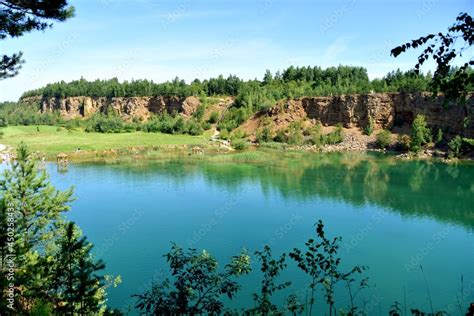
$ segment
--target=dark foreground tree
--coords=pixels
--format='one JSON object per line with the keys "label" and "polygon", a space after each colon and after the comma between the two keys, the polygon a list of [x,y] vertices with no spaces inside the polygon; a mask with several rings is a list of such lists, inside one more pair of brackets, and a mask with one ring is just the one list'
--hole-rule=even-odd
{"label": "dark foreground tree", "polygon": [[[51,21],[64,21],[73,16],[74,12],[74,8],[68,5],[67,0],[2,0],[0,3],[0,40],[10,37],[19,37],[30,31],[39,30],[44,30],[52,25]],[[0,80],[17,75],[23,61],[21,52],[11,55],[3,55],[0,60]]]}
{"label": "dark foreground tree", "polygon": [[271,299],[275,292],[283,290],[292,284],[288,281],[279,283],[275,281],[287,266],[285,262],[286,258],[286,253],[277,258],[273,258],[270,246],[265,245],[263,251],[256,251],[255,254],[260,262],[261,265],[260,270],[264,276],[262,277],[260,293],[253,293],[252,296],[256,307],[245,312],[249,315],[283,315],[285,311],[280,310],[279,306],[272,303]]}
{"label": "dark foreground tree", "polygon": [[132,295],[137,298],[136,307],[147,315],[184,315],[207,314],[219,314],[224,310],[223,297],[231,299],[240,288],[235,279],[250,272],[250,258],[246,251],[232,258],[231,263],[226,265],[224,271],[218,271],[218,261],[205,250],[199,253],[194,249],[185,250],[173,243],[172,249],[165,256],[174,280],[172,284],[166,279],[160,283],[154,282],[151,289],[142,294]]}
{"label": "dark foreground tree", "polygon": [[51,296],[55,300],[56,309],[59,313],[69,315],[87,315],[98,312],[100,308],[100,297],[99,293],[104,284],[104,277],[96,273],[106,267],[101,260],[95,262],[91,254],[92,245],[87,241],[86,237],[82,237],[75,224],[70,222],[60,231],[61,237],[57,242],[58,249],[54,256],[54,260],[48,265],[50,274],[51,274],[49,287]]}
{"label": "dark foreground tree", "polygon": [[[363,314],[363,308],[359,309],[356,303],[357,294],[367,286],[367,278],[362,278],[359,284],[355,284],[356,276],[364,271],[365,267],[355,266],[346,272],[342,271],[341,260],[337,255],[341,238],[337,237],[331,240],[326,237],[323,224],[320,220],[316,226],[317,240],[311,239],[305,244],[306,248],[302,250],[295,248],[289,255],[301,270],[311,277],[308,287],[296,290],[290,288],[292,282],[279,280],[287,266],[287,254],[282,254],[277,257],[273,256],[270,246],[265,245],[263,250],[254,252],[260,264],[260,271],[262,275],[260,291],[251,295],[255,306],[248,309],[237,310],[227,309],[223,306],[222,295],[232,298],[240,287],[236,281],[236,277],[250,272],[250,257],[245,252],[233,258],[231,264],[227,265],[224,272],[217,272],[218,262],[205,251],[198,253],[194,248],[185,253],[182,248],[174,244],[171,251],[166,256],[174,280],[173,284],[167,279],[160,283],[154,282],[151,288],[142,294],[132,295],[137,298],[136,308],[146,315],[166,315],[187,314],[191,315],[204,313],[215,314],[223,313],[229,315],[239,314],[248,315],[298,315],[306,311],[306,315],[312,315],[316,292],[324,293],[329,311],[329,315],[334,314],[336,310],[335,306],[334,287],[338,282],[344,283],[348,290],[348,295],[350,303],[344,315],[354,315]],[[281,296],[286,296],[284,304],[277,304],[275,296],[277,292]],[[286,289],[293,293],[285,295]]]}
{"label": "dark foreground tree", "polygon": [[329,310],[327,315],[337,315],[337,311],[335,307],[335,287],[337,283],[344,282],[348,290],[350,305],[348,308],[348,315],[357,315],[359,311],[355,303],[355,299],[358,293],[363,289],[367,287],[367,278],[362,278],[354,290],[351,285],[356,282],[355,274],[361,274],[367,267],[357,265],[353,267],[348,271],[342,271],[341,264],[341,259],[338,254],[342,237],[335,237],[331,240],[326,236],[323,223],[320,219],[316,224],[316,240],[312,238],[305,243],[306,248],[302,250],[295,248],[289,255],[297,264],[298,268],[309,276],[308,295],[306,302],[308,306],[308,312],[311,316],[316,300],[315,297],[318,287],[322,288]]}
{"label": "dark foreground tree", "polygon": [[[10,233],[11,242],[2,244],[2,249],[14,249],[16,271],[14,275],[15,295],[16,308],[20,310],[25,309],[34,304],[35,299],[43,292],[46,274],[41,263],[41,258],[47,255],[45,246],[56,237],[55,230],[63,224],[61,214],[69,209],[68,203],[72,201],[72,189],[63,192],[55,189],[48,181],[47,175],[43,172],[39,173],[35,161],[27,148],[24,144],[19,144],[17,152],[17,160],[13,161],[10,168],[6,169],[0,182],[0,196],[7,208],[3,208],[1,217],[5,219],[13,218],[13,225],[9,226],[4,223],[0,228],[2,235]],[[2,292],[2,303],[6,298]],[[7,267],[2,267],[4,272]],[[1,277],[6,277],[3,272]]]}
{"label": "dark foreground tree", "polygon": [[92,245],[82,238],[78,229],[73,223],[68,223],[62,215],[69,209],[69,204],[72,200],[72,190],[62,191],[56,190],[49,182],[46,172],[39,172],[34,158],[24,144],[19,144],[17,151],[17,159],[6,169],[0,182],[0,247],[2,258],[0,269],[0,308],[2,315],[48,315],[52,314],[79,315],[88,315],[105,310],[105,287],[110,286],[109,282],[96,273],[103,268],[103,263],[93,259],[90,253]]}
{"label": "dark foreground tree", "polygon": [[462,66],[458,67],[453,66],[455,61],[464,58],[464,54],[470,49],[474,42],[474,19],[467,13],[460,13],[458,16],[454,25],[450,27],[446,33],[430,34],[411,41],[392,49],[391,54],[396,57],[410,49],[415,49],[420,47],[424,47],[423,52],[419,55],[417,64],[415,66],[416,73],[419,73],[421,66],[431,57],[435,62],[437,66],[431,85],[434,94],[441,92],[445,93],[448,98],[463,103],[467,95],[474,87],[474,73],[470,67],[474,65],[471,52],[470,58],[463,62]]}

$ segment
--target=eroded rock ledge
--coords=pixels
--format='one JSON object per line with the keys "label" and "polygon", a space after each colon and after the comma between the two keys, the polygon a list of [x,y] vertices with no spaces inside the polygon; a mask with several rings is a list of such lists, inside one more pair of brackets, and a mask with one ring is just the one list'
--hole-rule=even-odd
{"label": "eroded rock ledge", "polygon": [[[258,128],[261,119],[267,117],[274,122],[276,126],[283,126],[292,121],[306,119],[320,122],[324,125],[335,125],[340,123],[349,128],[354,127],[365,128],[368,124],[369,118],[373,118],[376,128],[390,128],[403,124],[411,124],[415,116],[419,114],[425,115],[428,125],[434,128],[441,128],[445,132],[453,134],[462,134],[469,137],[474,137],[474,97],[470,95],[465,106],[444,106],[444,97],[440,96],[433,99],[429,93],[374,93],[362,95],[349,95],[322,97],[306,97],[280,102],[263,113],[259,113],[242,125],[251,125],[253,130]],[[43,98],[39,97],[25,98],[24,102],[39,102],[42,112],[58,110],[63,118],[86,118],[96,112],[105,112],[109,106],[114,108],[126,121],[135,117],[147,120],[152,113],[177,112],[187,116],[192,115],[201,103],[197,97],[157,96],[159,97],[117,97],[113,98],[95,97]]]}
{"label": "eroded rock ledge", "polygon": [[445,132],[452,134],[463,134],[470,137],[474,137],[474,97],[470,94],[465,105],[444,105],[444,97],[440,96],[433,99],[429,93],[419,93],[415,94],[403,93],[375,93],[363,95],[347,95],[327,97],[307,97],[281,102],[264,113],[259,114],[260,118],[267,117],[277,125],[284,125],[292,121],[308,119],[318,121],[327,126],[334,125],[340,123],[347,128],[357,127],[362,128],[368,126],[369,118],[373,120],[375,127],[389,129],[395,127],[412,123],[417,114],[424,114],[428,125],[434,128],[441,128]]}
{"label": "eroded rock ledge", "polygon": [[105,112],[110,106],[127,121],[133,118],[148,119],[152,113],[161,113],[166,112],[171,113],[175,111],[184,115],[191,115],[197,109],[200,104],[199,99],[191,96],[186,98],[174,96],[170,97],[166,96],[150,97],[115,97],[111,98],[101,97],[80,97],[54,98],[34,97],[22,99],[25,102],[40,102],[40,111],[44,112],[59,111],[61,116],[67,119],[78,118],[86,118],[97,112]]}

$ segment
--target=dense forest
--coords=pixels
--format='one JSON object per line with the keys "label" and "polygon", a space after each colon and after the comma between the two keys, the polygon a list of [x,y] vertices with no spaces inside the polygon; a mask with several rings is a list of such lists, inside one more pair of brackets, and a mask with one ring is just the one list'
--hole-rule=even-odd
{"label": "dense forest", "polygon": [[267,99],[276,100],[288,97],[333,95],[342,94],[378,92],[407,92],[426,91],[431,81],[431,74],[417,74],[413,71],[402,72],[400,69],[389,73],[383,78],[370,80],[366,69],[362,67],[346,66],[331,67],[324,69],[317,66],[297,67],[291,66],[282,72],[278,71],[274,74],[268,69],[262,79],[245,81],[234,75],[230,75],[225,79],[223,75],[201,81],[197,78],[188,84],[177,77],[170,82],[158,83],[147,80],[139,80],[119,82],[118,79],[88,81],[82,78],[68,83],[64,82],[52,83],[42,88],[25,92],[22,97],[27,97],[41,95],[45,97],[69,97],[76,96],[109,97],[160,96],[166,95],[181,96],[202,95],[213,96],[218,95],[243,96],[255,94],[262,96]]}

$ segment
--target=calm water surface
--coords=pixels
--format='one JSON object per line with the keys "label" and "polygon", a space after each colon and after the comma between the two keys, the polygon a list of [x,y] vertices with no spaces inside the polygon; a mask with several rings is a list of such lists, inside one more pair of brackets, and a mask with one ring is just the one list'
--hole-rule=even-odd
{"label": "calm water surface", "polygon": [[[94,251],[107,262],[106,273],[122,276],[123,284],[110,291],[109,303],[112,307],[125,308],[134,302],[129,295],[143,291],[153,276],[159,279],[165,267],[163,256],[169,249],[171,240],[185,247],[208,250],[224,263],[244,246],[252,252],[270,243],[274,254],[286,252],[296,246],[303,246],[307,239],[314,236],[314,223],[321,218],[325,224],[328,236],[343,236],[341,255],[345,267],[357,264],[366,265],[371,287],[358,295],[359,306],[366,305],[366,311],[371,315],[385,314],[396,299],[403,303],[405,291],[408,308],[416,306],[429,311],[428,295],[420,268],[422,264],[435,309],[459,313],[455,299],[461,288],[461,274],[464,278],[465,302],[474,300],[474,164],[447,165],[433,162],[407,162],[362,154],[343,154],[325,155],[316,154],[282,159],[275,155],[276,166],[210,162],[191,163],[177,162],[118,165],[86,164],[72,164],[67,173],[58,173],[53,165],[48,166],[54,184],[62,189],[74,185],[77,199],[67,217],[77,223],[96,246]],[[251,293],[259,288],[260,274],[256,271],[242,279],[243,288],[232,306],[252,306]],[[293,292],[302,293],[301,289],[308,281],[291,263],[288,270],[281,276],[282,281],[291,280],[293,284],[288,291],[277,296],[277,300]],[[336,304],[340,309],[348,305],[347,291],[342,287],[337,289]]]}

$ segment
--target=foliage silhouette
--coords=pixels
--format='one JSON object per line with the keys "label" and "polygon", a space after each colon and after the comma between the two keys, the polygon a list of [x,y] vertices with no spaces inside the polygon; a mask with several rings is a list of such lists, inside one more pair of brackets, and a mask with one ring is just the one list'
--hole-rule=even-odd
{"label": "foliage silhouette", "polygon": [[[474,42],[474,22],[472,17],[467,13],[460,13],[456,19],[455,24],[449,27],[447,33],[429,34],[408,42],[391,50],[391,54],[396,57],[410,49],[414,49],[425,46],[423,52],[419,55],[418,60],[414,68],[415,73],[419,73],[421,67],[430,57],[436,62],[437,68],[434,74],[431,83],[432,91],[436,94],[443,91],[447,97],[464,104],[468,92],[473,90],[474,84],[474,73],[470,67],[474,65],[474,61],[472,58],[464,63],[461,67],[453,67],[453,62],[463,56],[463,52],[470,48]],[[459,47],[457,46],[461,39],[464,43]]]}
{"label": "foliage silhouette", "polygon": [[279,307],[271,302],[272,295],[276,292],[284,289],[291,285],[291,282],[276,283],[276,279],[287,266],[285,262],[286,258],[286,253],[277,258],[273,258],[270,246],[265,245],[262,251],[256,251],[255,254],[260,262],[261,265],[260,270],[263,274],[263,278],[261,282],[261,288],[260,293],[253,293],[252,297],[256,305],[256,307],[247,311],[246,314],[276,315],[285,313]]}
{"label": "foliage silhouette", "polygon": [[309,315],[311,315],[315,301],[315,296],[318,285],[322,287],[325,294],[326,302],[329,309],[329,316],[336,313],[334,306],[335,301],[334,294],[334,286],[341,281],[345,282],[348,288],[351,304],[349,313],[353,315],[357,312],[357,308],[354,304],[354,299],[359,291],[367,286],[367,279],[360,280],[359,289],[352,293],[351,284],[356,281],[352,276],[357,273],[362,273],[366,268],[362,266],[355,266],[348,272],[342,272],[340,267],[341,263],[341,258],[337,256],[338,251],[342,237],[336,237],[331,240],[326,237],[324,230],[324,225],[320,219],[316,225],[316,235],[319,241],[310,238],[305,244],[306,248],[303,252],[299,249],[295,248],[289,255],[297,264],[300,269],[310,276],[309,289]]}
{"label": "foliage silhouette", "polygon": [[[65,0],[41,1],[37,0],[29,1],[7,0],[0,1],[0,40],[4,40],[8,37],[19,37],[27,33],[35,30],[42,31],[53,25],[49,21],[64,21],[70,18],[74,15],[74,8]],[[20,68],[22,63],[22,53],[20,52],[9,56],[3,55],[0,60],[0,80],[12,77],[18,74]]]}
{"label": "foliage silhouette", "polygon": [[[260,264],[260,271],[263,276],[261,282],[260,292],[251,294],[255,307],[241,311],[246,315],[284,315],[287,311],[295,315],[307,310],[307,315],[312,315],[316,291],[319,288],[323,290],[330,315],[334,314],[335,309],[334,286],[339,282],[344,282],[347,286],[350,302],[348,315],[356,315],[359,311],[355,301],[358,293],[367,286],[367,277],[361,280],[356,290],[351,287],[356,280],[354,276],[363,272],[367,268],[360,266],[356,266],[343,273],[340,266],[341,260],[337,255],[341,238],[337,237],[331,240],[326,237],[323,223],[319,220],[316,227],[317,240],[310,239],[305,243],[306,249],[302,250],[295,248],[289,255],[297,264],[300,269],[310,276],[310,298],[306,305],[301,303],[297,295],[293,294],[287,297],[285,306],[280,306],[271,301],[275,293],[291,287],[291,282],[287,281],[279,282],[278,278],[287,267],[286,254],[282,254],[278,257],[273,257],[270,246],[265,245],[263,250],[254,252]],[[136,308],[149,315],[173,314],[219,313],[232,313],[231,309],[225,311],[221,296],[226,295],[231,299],[240,287],[233,278],[250,272],[250,258],[245,252],[233,257],[232,263],[226,266],[226,271],[222,273],[217,272],[217,261],[208,253],[204,250],[200,255],[194,248],[185,253],[182,248],[174,244],[171,250],[166,256],[174,280],[172,285],[168,278],[160,283],[154,282],[149,290],[141,294],[132,295],[137,298]]]}
{"label": "foliage silhouette", "polygon": [[221,313],[223,309],[222,295],[232,299],[240,287],[234,279],[250,272],[250,258],[244,249],[239,255],[233,257],[230,263],[226,265],[223,272],[219,272],[217,260],[206,251],[199,253],[194,249],[185,250],[173,243],[171,250],[165,256],[174,279],[173,283],[167,278],[159,283],[153,282],[151,289],[142,294],[133,295],[137,298],[136,308],[144,312],[155,315],[170,314],[186,314]]}

